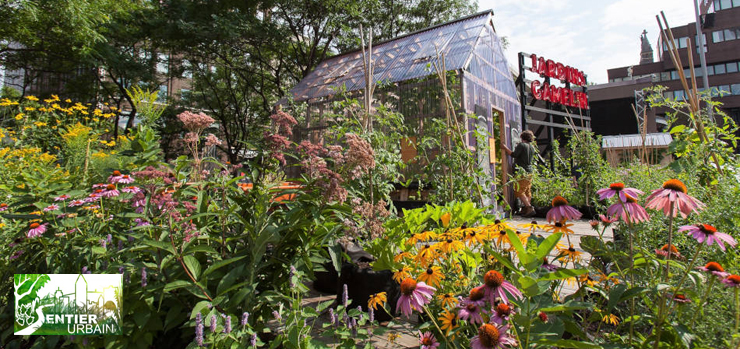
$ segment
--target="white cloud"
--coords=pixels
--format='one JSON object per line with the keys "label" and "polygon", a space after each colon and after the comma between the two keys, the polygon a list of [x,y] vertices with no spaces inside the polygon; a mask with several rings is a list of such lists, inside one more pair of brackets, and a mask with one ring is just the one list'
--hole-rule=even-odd
{"label": "white cloud", "polygon": [[481,0],[478,7],[482,10],[490,8],[494,10],[494,24],[499,35],[507,37],[510,45],[506,55],[510,65],[516,65],[518,52],[536,53],[583,70],[589,77],[590,81],[601,83],[607,82],[607,69],[633,65],[639,63],[640,43],[640,36],[643,30],[647,30],[649,39],[655,50],[659,30],[655,17],[663,9],[670,25],[674,27],[681,26],[694,21],[693,0],[618,0],[614,1],[562,0],[545,1],[541,0]]}

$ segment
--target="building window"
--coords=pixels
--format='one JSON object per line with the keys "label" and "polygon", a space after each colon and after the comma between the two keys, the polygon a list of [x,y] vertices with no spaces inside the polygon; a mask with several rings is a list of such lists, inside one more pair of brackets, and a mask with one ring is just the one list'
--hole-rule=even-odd
{"label": "building window", "polygon": [[724,39],[725,41],[734,40],[736,39],[736,34],[735,29],[725,29],[724,32]]}
{"label": "building window", "polygon": [[661,71],[660,76],[661,81],[666,81],[670,80],[670,72],[662,72]]}
{"label": "building window", "polygon": [[158,91],[158,96],[157,100],[160,102],[165,102],[168,96],[168,89],[167,85],[160,85]]}
{"label": "building window", "polygon": [[663,94],[665,99],[673,99],[674,95],[673,91],[664,91]]}
{"label": "building window", "polygon": [[713,43],[718,43],[724,41],[724,38],[723,31],[714,31],[712,34]]}
{"label": "building window", "polygon": [[677,71],[673,70],[672,72],[671,70],[671,78],[672,80],[676,80],[679,79],[679,75]]}
{"label": "building window", "polygon": [[169,58],[167,54],[161,54],[161,53],[157,55],[158,57],[156,68],[158,74],[162,74],[164,75],[168,74],[168,60]]}
{"label": "building window", "polygon": [[183,60],[182,62],[183,70],[184,68],[182,75],[183,77],[188,79],[192,79],[193,74],[192,71],[192,66],[189,60]]}
{"label": "building window", "polygon": [[740,7],[740,0],[733,0],[733,7]]}
{"label": "building window", "polygon": [[674,91],[674,96],[676,100],[684,100],[684,91],[682,90],[676,90],[678,91]]}
{"label": "building window", "polygon": [[731,87],[731,91],[732,95],[740,95],[740,84],[732,84]]}
{"label": "building window", "polygon": [[710,65],[708,65],[707,68],[707,75],[710,76],[715,74],[714,70],[714,66]]}
{"label": "building window", "polygon": [[714,70],[715,74],[724,74],[726,73],[725,66],[724,64],[718,64],[714,66]]}
{"label": "building window", "polygon": [[729,73],[734,73],[738,71],[738,66],[737,62],[726,63],[726,72]]}

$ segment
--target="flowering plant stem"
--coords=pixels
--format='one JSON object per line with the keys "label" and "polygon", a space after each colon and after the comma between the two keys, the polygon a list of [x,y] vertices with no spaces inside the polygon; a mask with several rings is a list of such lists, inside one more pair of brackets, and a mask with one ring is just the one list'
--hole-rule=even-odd
{"label": "flowering plant stem", "polygon": [[[630,270],[630,277],[629,286],[634,288],[634,240],[633,236],[635,231],[633,227],[631,217],[629,212],[626,208],[623,201],[619,197],[618,200],[626,217],[625,217],[628,225],[629,231],[629,248]],[[633,338],[634,332],[634,322],[633,320],[635,308],[635,298],[633,297],[630,302],[630,318],[631,320],[629,324],[629,342],[631,346]]]}
{"label": "flowering plant stem", "polygon": [[[422,306],[425,312],[435,326],[439,332],[441,334],[442,334],[445,341],[447,349],[451,347],[449,342],[447,336],[444,336],[443,333],[444,333],[438,325],[428,308],[426,306]],[[457,348],[456,343],[453,342],[453,346],[452,347]]]}
{"label": "flowering plant stem", "polygon": [[[657,349],[659,345],[661,334],[662,326],[666,303],[667,293],[667,287],[662,293],[659,299],[659,307],[657,321],[654,328],[655,328],[656,337],[653,348]],[[672,200],[669,208],[669,218],[668,241],[668,250],[663,280],[664,283],[668,283],[670,264],[672,241],[672,236],[674,212],[674,203]],[[690,267],[685,274],[684,277],[690,272]],[[677,290],[683,282],[683,280],[676,289]],[[692,264],[698,256],[696,255]],[[675,294],[678,291],[674,291]]]}
{"label": "flowering plant stem", "polygon": [[699,313],[692,317],[692,320],[690,325],[689,328],[693,328],[695,321],[698,317],[703,316],[703,306],[710,292],[713,287],[714,282],[716,281],[716,278],[713,274],[710,278],[710,280],[709,284],[707,287],[705,292],[699,302],[698,305]]}

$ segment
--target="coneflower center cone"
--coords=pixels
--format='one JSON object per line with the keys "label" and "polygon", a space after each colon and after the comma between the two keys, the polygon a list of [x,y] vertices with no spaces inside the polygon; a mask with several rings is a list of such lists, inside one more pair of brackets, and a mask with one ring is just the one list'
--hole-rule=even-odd
{"label": "coneflower center cone", "polygon": [[609,185],[609,188],[613,190],[618,191],[622,190],[626,187],[625,186],[623,183],[619,182],[615,183],[613,183]]}
{"label": "coneflower center cone", "polygon": [[552,201],[551,203],[553,207],[568,205],[568,202],[564,197],[560,196],[555,196]]}
{"label": "coneflower center cone", "polygon": [[503,284],[504,280],[503,275],[500,273],[494,270],[489,270],[484,276],[484,282],[486,286],[493,288],[499,287]]}
{"label": "coneflower center cone", "polygon": [[719,263],[715,262],[710,262],[705,265],[705,268],[710,271],[717,272],[724,272],[724,270],[722,266]]}
{"label": "coneflower center cone", "polygon": [[507,316],[511,314],[511,307],[505,303],[499,303],[496,307],[496,311],[501,317],[501,315],[505,315]]}
{"label": "coneflower center cone", "polygon": [[687,193],[687,189],[685,185],[680,181],[676,179],[671,179],[665,182],[664,181],[662,188],[667,189],[684,192],[682,193],[686,194]]}
{"label": "coneflower center cone", "polygon": [[408,296],[412,295],[415,290],[417,285],[416,281],[411,278],[407,278],[401,282],[400,289],[402,294]]}
{"label": "coneflower center cone", "polygon": [[497,345],[500,338],[500,334],[498,329],[494,325],[488,324],[483,324],[479,329],[478,333],[481,344],[486,347],[493,347]]}
{"label": "coneflower center cone", "polygon": [[471,290],[469,296],[472,301],[478,301],[484,298],[485,294],[483,287],[476,287]]}

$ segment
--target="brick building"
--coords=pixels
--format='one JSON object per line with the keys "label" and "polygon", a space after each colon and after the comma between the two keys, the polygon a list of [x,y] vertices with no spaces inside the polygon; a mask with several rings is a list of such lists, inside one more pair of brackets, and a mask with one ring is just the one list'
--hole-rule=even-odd
{"label": "brick building", "polygon": [[[657,41],[657,61],[653,60],[653,50],[644,31],[641,40],[640,64],[631,66],[608,69],[609,83],[589,87],[589,99],[592,110],[592,128],[597,134],[608,135],[638,133],[637,122],[632,109],[632,104],[639,110],[647,107],[639,92],[646,87],[661,85],[667,87],[664,96],[681,100],[685,95],[678,73],[671,59],[665,39],[661,34]],[[702,6],[701,25],[709,86],[717,101],[723,103],[722,109],[736,121],[740,121],[740,0],[717,0]],[[707,90],[702,81],[703,73],[700,62],[697,31],[695,22],[671,28],[686,76],[690,77],[688,50],[687,46],[691,43],[697,84],[700,90]],[[647,110],[648,132],[662,131],[666,111],[657,108]]]}

